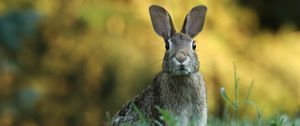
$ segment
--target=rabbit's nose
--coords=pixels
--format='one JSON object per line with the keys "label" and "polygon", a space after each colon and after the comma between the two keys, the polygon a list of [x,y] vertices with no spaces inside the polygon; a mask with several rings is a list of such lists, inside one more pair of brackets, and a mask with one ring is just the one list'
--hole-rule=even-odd
{"label": "rabbit's nose", "polygon": [[180,52],[176,54],[175,57],[178,62],[182,64],[187,60],[187,56],[183,53],[185,52]]}

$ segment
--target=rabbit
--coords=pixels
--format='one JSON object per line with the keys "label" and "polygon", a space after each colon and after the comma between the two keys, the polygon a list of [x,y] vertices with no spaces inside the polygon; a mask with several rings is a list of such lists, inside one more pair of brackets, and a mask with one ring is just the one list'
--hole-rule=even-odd
{"label": "rabbit", "polygon": [[112,126],[127,125],[140,125],[143,121],[151,125],[167,125],[163,120],[160,112],[158,108],[168,111],[172,117],[174,117],[176,121],[181,126],[193,125],[198,126],[207,126],[207,96],[205,84],[202,76],[199,72],[199,61],[195,50],[196,48],[196,43],[193,39],[198,33],[202,31],[207,10],[207,6],[201,5],[192,8],[185,18],[181,32],[176,32],[170,16],[166,9],[157,5],[150,5],[149,11],[153,28],[158,35],[164,39],[166,49],[162,65],[162,71],[157,74],[151,85],[150,85],[139,95],[125,105],[123,107],[112,119]]}

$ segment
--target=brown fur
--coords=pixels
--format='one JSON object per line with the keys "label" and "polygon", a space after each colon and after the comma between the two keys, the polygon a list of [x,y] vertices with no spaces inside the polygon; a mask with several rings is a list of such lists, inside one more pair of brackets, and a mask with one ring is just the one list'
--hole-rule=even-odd
{"label": "brown fur", "polygon": [[114,126],[126,124],[131,125],[140,125],[141,121],[147,122],[152,125],[158,124],[155,122],[158,121],[165,125],[157,108],[157,107],[168,111],[172,117],[174,117],[181,126],[186,126],[192,123],[196,126],[206,126],[207,118],[207,101],[205,85],[202,76],[198,73],[199,67],[199,61],[195,49],[195,42],[191,39],[199,33],[202,29],[207,8],[204,6],[196,6],[190,11],[186,17],[182,32],[176,34],[175,29],[170,16],[164,8],[153,4],[149,9],[151,19],[155,32],[163,38],[164,38],[166,45],[166,51],[164,57],[162,71],[155,78],[152,84],[142,93],[124,106],[113,118],[113,124]]}
{"label": "brown fur", "polygon": [[174,76],[164,73],[159,73],[157,77],[154,79],[153,84],[148,87],[144,92],[125,105],[121,111],[119,111],[113,119],[113,125],[119,125],[123,124],[138,125],[140,118],[138,114],[134,109],[132,104],[135,104],[139,111],[140,111],[150,124],[155,125],[154,120],[159,120],[160,115],[156,107],[168,110],[172,116],[178,119],[178,122],[184,126],[190,123],[194,120],[199,120],[195,122],[201,126],[205,126],[207,118],[207,110],[206,91],[204,83],[202,78],[199,73],[195,73],[190,75],[178,77]]}

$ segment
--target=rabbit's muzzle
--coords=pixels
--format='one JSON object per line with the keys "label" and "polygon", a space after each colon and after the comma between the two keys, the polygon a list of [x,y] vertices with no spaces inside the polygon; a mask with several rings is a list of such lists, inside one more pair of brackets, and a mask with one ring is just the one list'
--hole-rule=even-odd
{"label": "rabbit's muzzle", "polygon": [[190,60],[188,56],[185,56],[187,55],[183,52],[185,51],[181,51],[177,53],[174,58],[175,60],[173,61],[177,64],[182,65],[187,64]]}
{"label": "rabbit's muzzle", "polygon": [[191,68],[191,63],[190,65],[191,58],[183,51],[179,51],[181,52],[177,52],[174,57],[172,57],[173,70],[173,74],[176,75],[186,75],[193,72]]}

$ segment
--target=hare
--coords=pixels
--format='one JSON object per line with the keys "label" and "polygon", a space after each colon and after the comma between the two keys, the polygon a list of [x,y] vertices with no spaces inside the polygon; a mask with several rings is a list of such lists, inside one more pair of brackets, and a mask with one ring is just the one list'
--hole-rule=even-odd
{"label": "hare", "polygon": [[204,24],[207,7],[202,5],[194,7],[187,15],[184,22],[181,32],[176,32],[170,16],[168,12],[164,8],[157,5],[152,5],[149,9],[151,19],[153,27],[156,33],[164,39],[166,49],[163,61],[162,70],[161,72],[157,74],[151,85],[148,86],[145,90],[126,105],[114,116],[112,122],[113,126],[124,125],[139,125],[142,119],[151,125],[158,125],[158,123],[166,125],[162,119],[158,108],[160,108],[168,111],[173,118],[178,122],[180,126],[194,125],[199,126],[207,126],[207,98],[206,89],[202,75],[198,72],[199,68],[199,63],[195,49],[196,49],[196,43],[193,39],[202,29]]}

